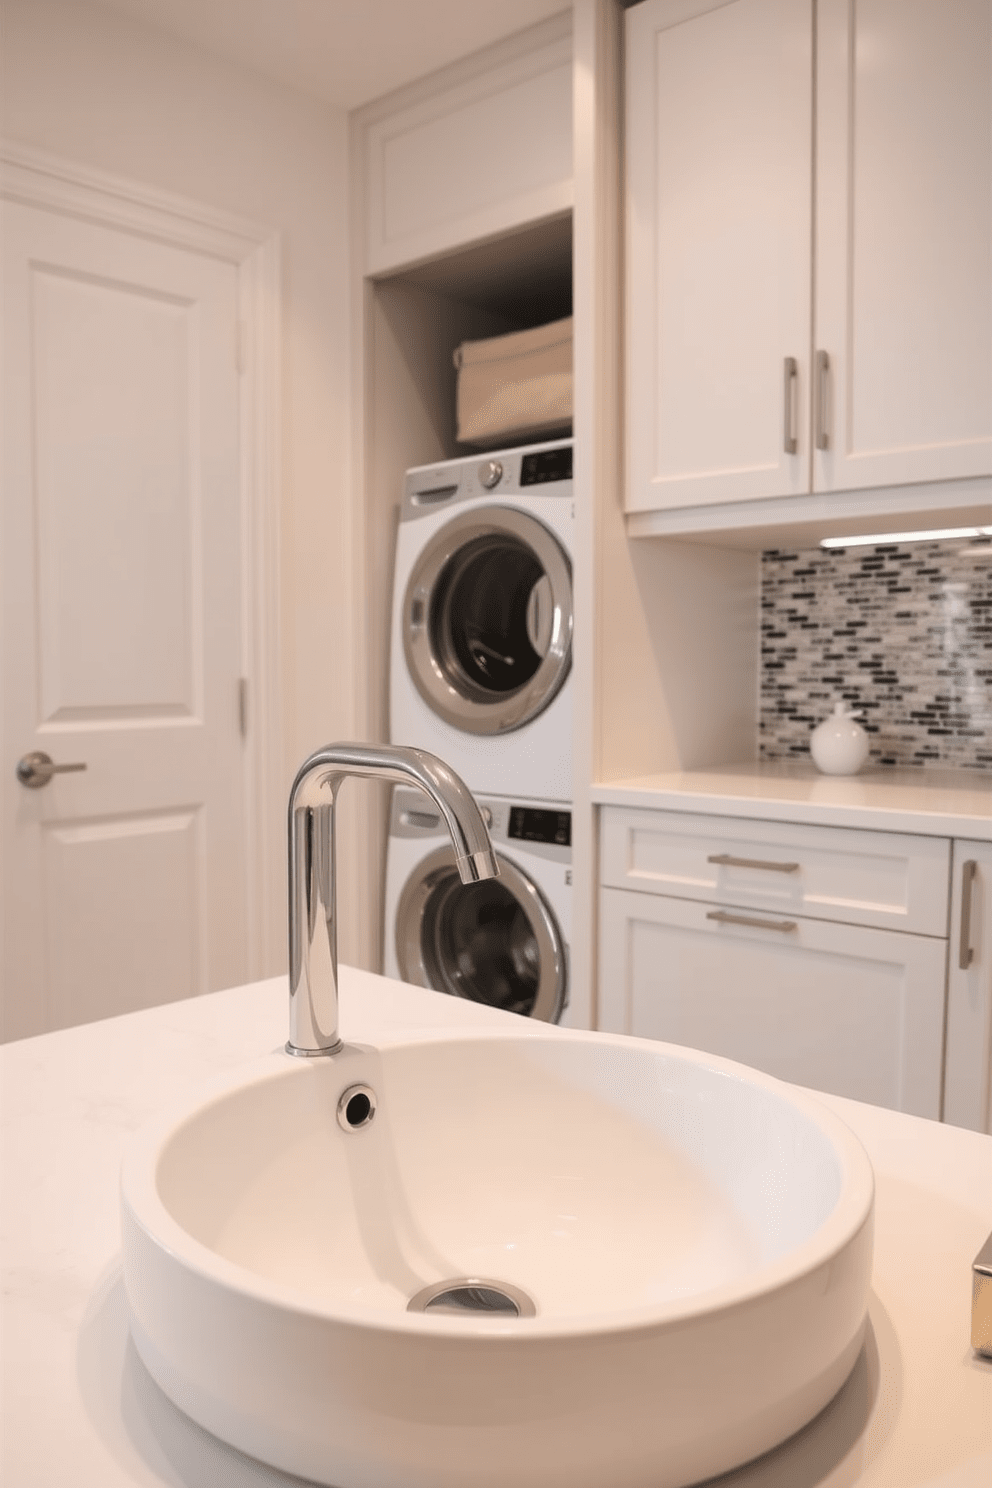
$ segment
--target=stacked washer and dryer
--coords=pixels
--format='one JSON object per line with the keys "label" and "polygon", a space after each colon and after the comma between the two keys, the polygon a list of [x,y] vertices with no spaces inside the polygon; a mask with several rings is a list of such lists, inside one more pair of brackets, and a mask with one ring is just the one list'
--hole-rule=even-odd
{"label": "stacked washer and dryer", "polygon": [[485,815],[501,867],[500,878],[465,888],[458,879],[446,828],[426,796],[397,786],[391,804],[385,895],[385,971],[399,979],[548,1021],[568,1023],[571,908],[572,627],[572,443],[570,438],[412,469],[406,474],[397,545],[391,638],[390,733],[392,742],[413,745],[439,755],[467,782]]}

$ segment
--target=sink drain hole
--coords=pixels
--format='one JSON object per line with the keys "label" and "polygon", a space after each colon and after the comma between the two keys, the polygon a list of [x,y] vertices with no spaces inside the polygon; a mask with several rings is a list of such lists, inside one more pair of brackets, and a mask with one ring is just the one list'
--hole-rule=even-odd
{"label": "sink drain hole", "polygon": [[374,1091],[366,1085],[353,1085],[345,1090],[339,1099],[337,1110],[338,1124],[346,1131],[356,1131],[369,1125],[374,1117],[376,1108],[376,1099]]}
{"label": "sink drain hole", "polygon": [[407,1305],[407,1311],[451,1315],[487,1315],[495,1317],[528,1317],[536,1315],[536,1306],[530,1297],[520,1289],[507,1283],[478,1278],[467,1277],[435,1283],[424,1288],[412,1297]]}

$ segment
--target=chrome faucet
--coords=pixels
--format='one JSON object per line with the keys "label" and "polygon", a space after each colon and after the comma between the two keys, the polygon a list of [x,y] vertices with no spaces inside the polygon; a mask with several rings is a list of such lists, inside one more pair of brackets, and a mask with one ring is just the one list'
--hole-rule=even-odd
{"label": "chrome faucet", "polygon": [[335,801],[340,785],[346,776],[370,777],[418,787],[434,800],[450,831],[461,881],[468,884],[497,876],[499,871],[485,822],[466,785],[443,761],[425,751],[404,747],[343,743],[328,745],[312,754],[298,770],[289,797],[289,957],[290,1035],[286,1051],[299,1056],[330,1055],[339,1050],[335,859]]}

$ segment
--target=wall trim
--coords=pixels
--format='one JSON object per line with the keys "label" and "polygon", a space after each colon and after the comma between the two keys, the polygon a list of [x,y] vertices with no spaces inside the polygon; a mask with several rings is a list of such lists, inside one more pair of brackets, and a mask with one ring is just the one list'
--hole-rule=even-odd
{"label": "wall trim", "polygon": [[248,976],[253,980],[272,974],[284,965],[284,849],[281,832],[284,789],[282,762],[280,625],[281,283],[279,236],[271,228],[217,210],[187,198],[85,166],[9,140],[0,140],[0,197],[123,230],[220,259],[237,267],[243,338],[240,390],[240,454],[242,517],[245,537],[242,580],[242,667],[249,684],[249,724],[246,745],[245,797],[248,852]]}

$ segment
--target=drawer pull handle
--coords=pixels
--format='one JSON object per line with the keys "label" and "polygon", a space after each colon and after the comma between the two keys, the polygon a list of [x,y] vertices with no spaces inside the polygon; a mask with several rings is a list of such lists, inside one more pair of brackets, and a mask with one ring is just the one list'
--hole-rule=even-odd
{"label": "drawer pull handle", "polygon": [[727,854],[708,855],[707,862],[722,866],[741,867],[785,873],[799,872],[800,866],[799,862],[781,862],[758,860],[739,857]]}
{"label": "drawer pull handle", "polygon": [[830,370],[829,354],[824,350],[817,350],[815,361],[816,392],[815,403],[815,445],[818,450],[827,451],[830,447],[828,416],[828,378]]}
{"label": "drawer pull handle", "polygon": [[796,921],[788,920],[775,920],[739,915],[720,910],[707,912],[706,918],[720,923],[738,925],[788,933],[798,928]]}
{"label": "drawer pull handle", "polygon": [[784,453],[796,455],[798,448],[796,429],[795,408],[798,372],[797,362],[794,357],[784,357],[784,409],[783,413],[784,431]]}
{"label": "drawer pull handle", "polygon": [[962,864],[962,893],[959,942],[959,968],[966,971],[973,961],[974,951],[971,945],[971,917],[973,893],[973,887],[977,872],[977,861],[969,860]]}

